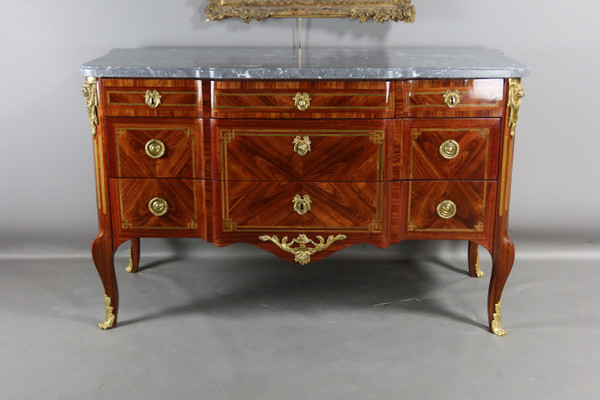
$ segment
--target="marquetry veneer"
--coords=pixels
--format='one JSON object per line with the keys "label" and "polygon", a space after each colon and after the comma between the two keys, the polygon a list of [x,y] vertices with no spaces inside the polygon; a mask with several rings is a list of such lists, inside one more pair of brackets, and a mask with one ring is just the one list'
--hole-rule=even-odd
{"label": "marquetry veneer", "polygon": [[514,127],[522,90],[517,79],[391,80],[387,81],[148,79],[87,78],[87,98],[94,138],[100,231],[91,249],[106,292],[107,317],[100,327],[115,327],[118,308],[118,293],[113,260],[114,250],[126,240],[132,240],[130,272],[138,271],[140,237],[198,237],[221,246],[246,241],[293,262],[310,263],[355,243],[371,243],[383,248],[406,239],[453,239],[469,241],[469,275],[479,276],[477,245],[483,246],[492,254],[493,266],[488,303],[489,329],[500,336],[505,333],[500,327],[500,295],[513,263],[514,248],[507,234],[507,225]]}

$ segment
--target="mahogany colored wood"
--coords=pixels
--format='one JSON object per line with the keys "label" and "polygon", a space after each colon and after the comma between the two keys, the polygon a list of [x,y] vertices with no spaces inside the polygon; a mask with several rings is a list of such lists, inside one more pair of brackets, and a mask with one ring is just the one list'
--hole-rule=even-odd
{"label": "mahogany colored wood", "polygon": [[[99,232],[92,245],[92,256],[115,316],[118,312],[119,301],[113,254],[119,245],[131,239],[133,272],[139,270],[139,237],[198,237],[221,246],[247,241],[293,263],[295,257],[272,243],[259,240],[261,235],[295,238],[301,233],[316,241],[318,236],[344,234],[346,238],[311,256],[312,263],[355,243],[370,243],[383,248],[406,239],[448,239],[469,241],[469,273],[473,277],[478,244],[492,254],[493,268],[488,295],[488,316],[491,330],[494,313],[514,261],[514,246],[507,233],[513,146],[507,119],[508,86],[504,80],[325,81],[219,81],[143,79],[99,79],[98,132],[94,139]],[[140,92],[160,90],[162,104],[154,110],[139,102]],[[147,156],[144,147],[151,138],[165,143],[166,154],[157,160]],[[438,153],[442,142],[451,139],[459,143],[459,156],[448,161]],[[169,204],[166,216],[152,216],[147,203],[154,197],[164,198]],[[456,215],[449,219],[440,218],[435,208],[443,200],[452,200],[457,206]],[[311,106],[303,113],[294,107],[292,98],[297,92],[310,94]],[[302,216],[293,209],[295,195],[310,197],[310,211]],[[460,103],[452,109],[443,103],[443,95],[448,89],[460,91]],[[310,152],[303,156],[294,151],[295,136],[310,138]]]}
{"label": "mahogany colored wood", "polygon": [[[466,179],[483,180],[496,179],[501,121],[500,119],[413,119],[404,121],[404,133],[405,145],[404,149],[395,149],[400,152],[404,151],[403,171],[401,176],[406,179]],[[445,159],[440,152],[440,145],[449,140],[454,140],[459,147],[458,155],[452,159]]]}
{"label": "mahogany colored wood", "polygon": [[[204,177],[205,172],[204,163],[204,143],[202,124],[202,120],[181,118],[174,119],[168,118],[106,118],[106,127],[108,143],[111,153],[109,160],[109,177],[129,177],[200,178]],[[165,152],[163,156],[156,159],[147,155],[145,148],[147,143],[155,138],[164,144]]]}
{"label": "mahogany colored wood", "polygon": [[[398,96],[397,107],[397,117],[427,117],[431,118],[438,117],[501,117],[505,106],[504,96],[504,79],[471,79],[469,80],[409,80],[397,85]],[[454,108],[450,108],[444,101],[444,94],[449,90],[458,90],[460,94],[460,102]]]}
{"label": "mahogany colored wood", "polygon": [[131,241],[131,268],[130,273],[137,273],[139,269],[140,249],[140,239],[138,238],[132,238]]}
{"label": "mahogany colored wood", "polygon": [[[104,116],[167,117],[201,117],[203,113],[202,81],[181,79],[177,80],[161,79],[109,79],[105,78],[99,80],[100,91],[101,95],[100,100],[104,106]],[[159,90],[161,97],[161,102],[158,107],[152,108],[145,103],[146,90]]]}
{"label": "mahogany colored wood", "polygon": [[479,257],[478,256],[478,244],[472,241],[468,241],[468,258],[469,276],[474,278],[478,277],[477,272],[477,268],[476,266],[478,262]]}
{"label": "mahogany colored wood", "polygon": [[[204,208],[198,203],[203,203],[203,181],[187,179],[123,179],[110,179],[111,202],[114,231],[117,237],[201,237],[202,226],[204,222]],[[168,203],[168,210],[164,216],[154,216],[147,205],[155,196],[163,199]]]}
{"label": "mahogany colored wood", "polygon": [[[325,126],[322,122],[307,120],[296,121],[292,124],[285,120],[212,120],[214,174],[213,178],[219,180],[233,180],[282,182],[316,181],[384,181],[388,175],[389,164],[387,155],[391,150],[391,139],[393,132],[394,120],[360,121],[337,120],[329,121]],[[295,150],[294,142],[296,138],[310,141],[310,151],[305,155],[298,154]]]}
{"label": "mahogany colored wood", "polygon": [[[494,222],[494,206],[496,198],[496,182],[486,181],[414,181],[405,183],[408,187],[408,203],[406,233],[407,239],[454,239],[475,241],[489,248],[489,244],[492,238]],[[445,200],[451,200],[456,206],[456,213],[452,218],[446,219],[439,216],[437,212],[438,205]]]}
{"label": "mahogany colored wood", "polygon": [[[246,81],[213,81],[211,116],[217,118],[393,118],[395,113],[394,106],[394,82],[376,81]],[[310,107],[304,111],[300,111],[294,104],[294,96],[298,93],[308,93],[310,97]]]}

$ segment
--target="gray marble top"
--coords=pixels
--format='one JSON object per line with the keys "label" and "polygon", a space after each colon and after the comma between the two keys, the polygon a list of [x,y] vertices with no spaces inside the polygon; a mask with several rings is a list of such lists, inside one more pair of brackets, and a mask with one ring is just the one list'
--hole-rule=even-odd
{"label": "gray marble top", "polygon": [[101,77],[164,78],[256,79],[391,79],[414,78],[501,78],[522,77],[528,75],[530,70],[528,66],[503,55],[501,51],[481,48],[419,48],[397,49],[302,49],[302,58],[298,54],[298,50],[289,48],[143,48],[139,49],[116,49],[101,57],[80,66],[81,75]]}

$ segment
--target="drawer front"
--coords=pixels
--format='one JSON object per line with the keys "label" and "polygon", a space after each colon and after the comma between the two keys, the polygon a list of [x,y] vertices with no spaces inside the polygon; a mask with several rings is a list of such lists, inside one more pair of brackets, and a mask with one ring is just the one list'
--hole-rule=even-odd
{"label": "drawer front", "polygon": [[394,118],[394,83],[379,81],[354,82],[328,81],[212,81],[212,106],[211,117],[216,118]]}
{"label": "drawer front", "polygon": [[[438,236],[445,233],[452,234],[448,238],[459,238],[461,234],[473,237],[484,237],[490,234],[493,225],[494,203],[496,192],[496,182],[468,181],[416,181],[406,183],[408,187],[408,213],[406,227],[407,236],[418,238],[426,234]],[[438,238],[446,238],[442,236]]]}
{"label": "drawer front", "polygon": [[256,122],[238,121],[213,123],[213,148],[219,152],[214,156],[215,179],[227,181],[282,181],[287,182],[304,181],[384,181],[386,162],[386,143],[392,122],[379,121],[371,123],[366,122],[351,124],[345,122],[331,121],[317,123],[313,121],[299,121],[293,122],[264,120]]}
{"label": "drawer front", "polygon": [[104,112],[105,116],[131,116],[154,117],[202,117],[202,81],[196,80],[142,79],[102,79],[100,87]]}
{"label": "drawer front", "polygon": [[504,79],[476,79],[474,80],[414,80],[406,81],[399,85],[398,112],[398,117],[501,117],[504,109]]}
{"label": "drawer front", "polygon": [[118,177],[131,178],[136,177],[193,178],[197,177],[201,166],[202,154],[202,126],[200,121],[192,119],[150,119],[106,118],[106,123],[109,148],[111,154],[109,166],[110,177]]}
{"label": "drawer front", "polygon": [[216,228],[222,232],[252,232],[265,234],[269,232],[306,232],[311,231],[345,233],[359,232],[374,233],[382,232],[383,192],[385,184],[373,182],[331,183],[288,183],[246,182],[215,182],[222,187],[215,189],[215,195],[220,195],[220,199],[215,199],[215,204],[221,207],[221,221],[217,221]]}
{"label": "drawer front", "polygon": [[110,182],[112,214],[114,227],[121,233],[129,233],[133,235],[150,236],[164,236],[170,232],[177,231],[192,234],[198,231],[201,219],[198,210],[198,202],[202,197],[202,190],[198,181],[189,179],[111,179]]}
{"label": "drawer front", "polygon": [[406,153],[404,159],[404,172],[402,176],[408,179],[472,179],[481,180],[496,179],[501,121],[500,119],[459,119],[455,120],[441,119],[421,119],[417,120],[405,120],[403,128]]}

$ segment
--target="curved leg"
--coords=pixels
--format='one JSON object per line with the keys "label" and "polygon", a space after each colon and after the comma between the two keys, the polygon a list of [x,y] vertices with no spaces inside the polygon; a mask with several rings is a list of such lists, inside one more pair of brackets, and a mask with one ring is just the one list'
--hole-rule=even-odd
{"label": "curved leg", "polygon": [[478,277],[480,278],[486,275],[481,271],[480,267],[479,258],[478,244],[469,240],[468,249],[468,257],[469,275],[472,277]]}
{"label": "curved leg", "polygon": [[129,260],[129,265],[124,270],[131,273],[137,273],[139,268],[140,248],[140,238],[132,238],[131,240]]}
{"label": "curved leg", "polygon": [[507,233],[503,233],[495,245],[492,257],[493,259],[493,266],[488,295],[488,316],[490,331],[499,336],[506,336],[506,331],[501,328],[501,296],[504,287],[513,265],[515,254],[514,245]]}
{"label": "curved leg", "polygon": [[114,253],[110,236],[101,232],[92,243],[92,257],[102,282],[105,294],[105,309],[106,313],[104,321],[99,323],[99,327],[104,330],[112,328],[116,325],[118,312],[119,300],[118,289],[114,267]]}

